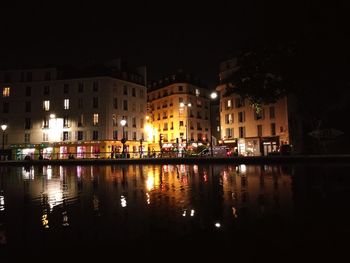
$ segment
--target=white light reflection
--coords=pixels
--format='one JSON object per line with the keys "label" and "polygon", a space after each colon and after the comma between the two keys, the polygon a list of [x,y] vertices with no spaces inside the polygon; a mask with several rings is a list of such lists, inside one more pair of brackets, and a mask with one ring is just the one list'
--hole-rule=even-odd
{"label": "white light reflection", "polygon": [[246,165],[245,164],[241,164],[240,166],[239,164],[239,171],[243,173],[245,173],[247,168],[246,169]]}
{"label": "white light reflection", "polygon": [[150,204],[150,197],[149,193],[146,193],[147,200],[147,204]]}
{"label": "white light reflection", "polygon": [[235,219],[236,218],[238,217],[237,213],[237,209],[234,207],[232,207],[232,213]]}
{"label": "white light reflection", "polygon": [[185,217],[186,215],[186,210],[184,210],[182,216]]}
{"label": "white light reflection", "polygon": [[5,200],[3,195],[0,195],[0,211],[4,211],[5,209]]}
{"label": "white light reflection", "polygon": [[125,197],[122,195],[121,198],[121,205],[122,207],[126,207],[127,206],[127,202]]}
{"label": "white light reflection", "polygon": [[63,218],[62,226],[66,227],[69,226],[68,217],[67,212],[65,211],[62,212]]}
{"label": "white light reflection", "polygon": [[190,216],[193,217],[195,213],[195,210],[193,209],[192,208]]}
{"label": "white light reflection", "polygon": [[24,167],[23,166],[22,171],[23,180],[34,180],[34,168],[32,167],[28,168]]}
{"label": "white light reflection", "polygon": [[52,169],[51,165],[48,165],[46,171],[47,175],[47,179],[50,180],[52,179]]}
{"label": "white light reflection", "polygon": [[82,168],[81,166],[77,166],[77,177],[80,179],[81,178]]}
{"label": "white light reflection", "polygon": [[152,175],[148,175],[148,177],[146,183],[147,190],[150,191],[154,188],[154,176]]}

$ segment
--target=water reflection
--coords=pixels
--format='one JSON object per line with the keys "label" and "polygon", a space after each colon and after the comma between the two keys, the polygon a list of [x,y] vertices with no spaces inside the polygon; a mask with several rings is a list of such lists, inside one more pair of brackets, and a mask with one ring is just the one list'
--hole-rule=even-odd
{"label": "water reflection", "polygon": [[[347,193],[342,183],[349,180],[339,175],[335,181],[329,178],[329,171],[324,170],[315,177],[304,175],[316,170],[305,167],[298,167],[239,165],[212,166],[206,165],[171,165],[53,166],[19,168],[13,167],[1,167],[0,198],[0,240],[11,240],[11,245],[16,246],[28,245],[33,246],[45,243],[44,238],[55,244],[60,242],[66,245],[91,243],[97,240],[108,240],[116,242],[122,242],[152,238],[157,240],[196,237],[200,240],[211,237],[212,233],[221,233],[228,238],[238,234],[244,229],[254,235],[254,230],[260,229],[262,225],[269,231],[282,224],[291,224],[291,218],[298,219],[310,214],[320,201],[322,205],[322,212],[333,194],[340,192],[344,197]],[[313,193],[312,197],[315,202],[315,196],[320,198],[310,210],[309,191]],[[295,230],[294,225],[289,225],[290,231]]]}

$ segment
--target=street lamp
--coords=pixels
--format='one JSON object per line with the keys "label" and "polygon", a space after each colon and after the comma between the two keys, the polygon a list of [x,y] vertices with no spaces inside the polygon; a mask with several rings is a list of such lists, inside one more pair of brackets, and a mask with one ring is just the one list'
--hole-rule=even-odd
{"label": "street lamp", "polygon": [[121,141],[123,146],[122,149],[122,155],[124,158],[125,152],[125,145],[126,141],[125,134],[125,126],[127,122],[124,118],[123,116],[123,118],[120,122],[120,123],[122,126],[122,130],[123,136]]}
{"label": "street lamp", "polygon": [[[209,110],[210,124],[209,122],[210,126],[210,143],[211,157],[213,157],[213,141],[212,126],[213,126],[212,115],[211,101],[209,101]],[[213,92],[210,94],[210,98],[211,100],[215,100],[216,99],[218,95],[217,92]]]}
{"label": "street lamp", "polygon": [[2,127],[1,128],[3,132],[2,141],[2,154],[4,157],[4,151],[5,137],[5,132],[7,128],[7,126],[8,125],[4,124],[0,126]]}
{"label": "street lamp", "polygon": [[189,116],[189,108],[193,105],[190,102],[188,103],[181,102],[180,104],[180,108],[182,108],[187,107],[186,122],[186,149],[187,151],[188,139],[188,132]]}

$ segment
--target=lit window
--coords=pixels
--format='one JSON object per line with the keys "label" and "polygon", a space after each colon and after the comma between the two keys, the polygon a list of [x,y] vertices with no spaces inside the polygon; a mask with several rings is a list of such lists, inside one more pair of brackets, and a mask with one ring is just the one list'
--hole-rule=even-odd
{"label": "lit window", "polygon": [[195,91],[196,96],[199,96],[200,94],[200,90],[196,88]]}
{"label": "lit window", "polygon": [[69,109],[69,99],[64,99],[64,108],[65,110]]}
{"label": "lit window", "polygon": [[93,114],[93,125],[98,125],[99,119],[99,118],[98,114]]}
{"label": "lit window", "polygon": [[10,87],[4,87],[3,90],[3,97],[9,97],[10,95]]}
{"label": "lit window", "polygon": [[49,100],[45,100],[43,103],[43,108],[45,111],[49,111],[50,109],[50,101]]}
{"label": "lit window", "polygon": [[228,101],[227,99],[227,108],[231,108],[232,106],[232,102],[230,98]]}

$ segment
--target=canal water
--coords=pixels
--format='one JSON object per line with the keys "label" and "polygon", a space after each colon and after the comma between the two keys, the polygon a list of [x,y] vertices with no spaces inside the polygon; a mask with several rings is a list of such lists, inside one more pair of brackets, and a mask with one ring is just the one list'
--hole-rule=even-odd
{"label": "canal water", "polygon": [[72,254],[86,258],[116,255],[126,255],[130,258],[140,256],[159,256],[165,251],[171,259],[187,254],[204,258],[208,256],[255,261],[275,258],[287,262],[302,259],[334,259],[347,252],[350,236],[350,183],[349,166],[335,165],[242,165],[160,165],[52,166],[0,167],[0,262],[10,261],[24,255],[29,258],[69,258]]}

